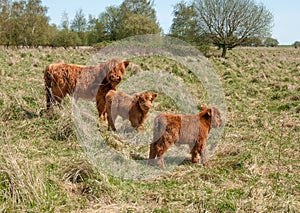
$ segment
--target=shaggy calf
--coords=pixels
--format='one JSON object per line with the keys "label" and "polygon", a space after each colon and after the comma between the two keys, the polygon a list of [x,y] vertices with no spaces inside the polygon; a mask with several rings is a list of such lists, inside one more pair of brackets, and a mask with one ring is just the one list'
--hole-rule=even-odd
{"label": "shaggy calf", "polygon": [[[160,114],[155,118],[154,122],[153,141],[150,146],[149,159],[148,163],[151,165],[156,161],[157,165],[161,168],[164,168],[164,161],[163,157],[168,148],[173,144],[179,145],[182,144],[188,144],[190,148],[192,157],[192,163],[199,163],[199,153],[201,157],[201,162],[205,167],[207,164],[205,157],[205,148],[206,142],[209,132],[211,128],[216,128],[222,125],[222,121],[220,112],[217,108],[213,107],[209,107],[203,106],[201,112],[197,114],[191,115]],[[156,156],[158,158],[155,160]]]}
{"label": "shaggy calf", "polygon": [[95,66],[84,66],[72,64],[59,63],[57,64],[51,64],[46,67],[44,74],[47,108],[49,110],[53,104],[60,104],[63,99],[67,94],[72,95],[77,99],[78,98],[90,99],[92,100],[96,98],[98,112],[101,117],[105,112],[105,96],[109,90],[115,90],[118,84],[120,83],[125,72],[126,67],[129,65],[129,61],[124,61],[114,58],[104,62],[102,62]]}
{"label": "shaggy calf", "polygon": [[143,130],[145,121],[149,115],[153,100],[157,97],[157,93],[144,92],[144,93],[137,94],[133,97],[126,94],[124,92],[111,90],[107,93],[106,98],[106,104],[108,123],[108,128],[117,131],[114,124],[116,119],[118,115],[124,118],[129,120],[132,126],[139,131]]}

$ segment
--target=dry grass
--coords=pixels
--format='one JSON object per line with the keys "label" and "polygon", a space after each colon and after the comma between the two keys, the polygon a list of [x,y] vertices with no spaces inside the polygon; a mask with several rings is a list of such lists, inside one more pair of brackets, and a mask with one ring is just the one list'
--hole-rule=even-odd
{"label": "dry grass", "polygon": [[[300,104],[300,50],[291,48],[236,48],[229,52],[226,60],[212,54],[208,57],[221,79],[225,93],[228,108],[227,123],[222,141],[213,157],[209,159],[210,166],[207,168],[185,161],[169,173],[151,180],[137,181],[125,180],[111,176],[104,171],[90,164],[77,141],[73,128],[70,102],[67,98],[61,110],[56,109],[51,116],[44,114],[45,102],[42,73],[47,63],[63,61],[70,63],[84,64],[93,53],[86,50],[72,50],[0,49],[0,56],[0,189],[0,211],[8,212],[23,211],[45,212],[54,211],[95,212],[103,211],[110,212],[198,212],[206,211],[211,212],[297,212],[300,208],[300,153],[299,142],[300,122],[299,118]],[[205,102],[205,93],[201,93],[201,85],[191,77],[186,69],[175,62],[157,57],[147,58],[140,57],[132,60],[136,65],[129,69],[128,76],[133,75],[138,72],[155,68],[171,72],[182,79],[194,94],[199,94],[197,103]],[[110,133],[104,133],[114,149],[130,158],[135,154],[142,155],[147,152],[147,147],[136,148],[116,140]],[[158,110],[178,111],[167,96],[162,95],[155,106]],[[106,124],[100,123],[100,128],[106,129]]]}

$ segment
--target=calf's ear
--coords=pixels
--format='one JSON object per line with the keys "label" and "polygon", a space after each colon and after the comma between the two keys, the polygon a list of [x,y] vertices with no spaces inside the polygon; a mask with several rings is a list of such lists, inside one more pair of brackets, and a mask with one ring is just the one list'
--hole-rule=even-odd
{"label": "calf's ear", "polygon": [[158,95],[158,93],[152,93],[152,100],[154,100]]}
{"label": "calf's ear", "polygon": [[139,101],[144,100],[144,97],[142,93],[136,95]]}
{"label": "calf's ear", "polygon": [[212,113],[212,109],[207,107],[201,109],[203,110],[199,113],[202,114],[204,118],[208,118],[207,119],[211,117]]}
{"label": "calf's ear", "polygon": [[201,106],[201,111],[204,111],[208,108],[204,105]]}
{"label": "calf's ear", "polygon": [[125,67],[126,68],[127,68],[130,62],[128,61],[123,61],[123,63]]}

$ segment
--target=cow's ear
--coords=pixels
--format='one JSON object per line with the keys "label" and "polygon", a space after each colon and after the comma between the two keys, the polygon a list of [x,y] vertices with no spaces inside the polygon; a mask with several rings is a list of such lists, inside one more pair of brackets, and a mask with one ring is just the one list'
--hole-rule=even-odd
{"label": "cow's ear", "polygon": [[201,106],[201,111],[204,111],[208,108],[204,105]]}
{"label": "cow's ear", "polygon": [[127,68],[130,62],[128,61],[124,61],[123,63],[125,67],[126,68]]}
{"label": "cow's ear", "polygon": [[212,109],[211,108],[207,108],[206,110],[206,114],[211,117],[212,115]]}
{"label": "cow's ear", "polygon": [[141,94],[137,94],[138,101],[140,101],[144,100],[144,98],[143,93],[139,93]]}

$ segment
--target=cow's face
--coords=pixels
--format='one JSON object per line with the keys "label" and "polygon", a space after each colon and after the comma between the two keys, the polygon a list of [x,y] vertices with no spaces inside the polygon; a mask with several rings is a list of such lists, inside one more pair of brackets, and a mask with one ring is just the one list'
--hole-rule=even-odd
{"label": "cow's face", "polygon": [[120,83],[123,77],[124,74],[125,76],[125,71],[128,65],[129,65],[129,61],[125,61],[120,63],[119,63],[110,70],[106,77],[108,81],[111,85],[116,86]]}

